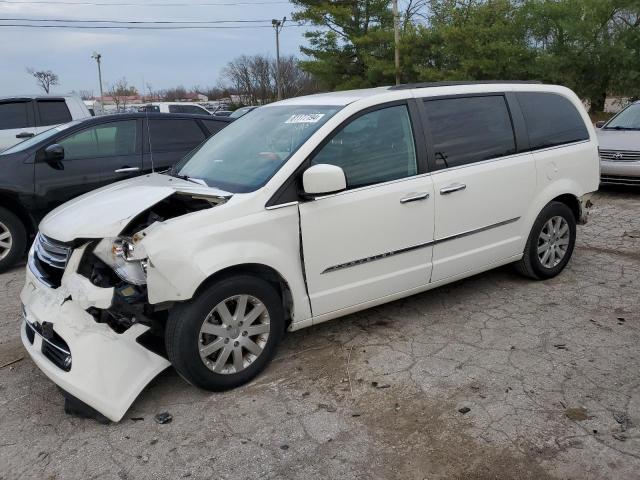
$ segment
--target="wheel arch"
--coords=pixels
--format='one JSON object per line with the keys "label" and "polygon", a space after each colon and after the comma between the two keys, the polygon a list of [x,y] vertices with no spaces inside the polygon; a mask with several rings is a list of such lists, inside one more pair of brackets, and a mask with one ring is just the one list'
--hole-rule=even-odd
{"label": "wheel arch", "polygon": [[2,191],[0,191],[0,207],[4,207],[18,217],[25,227],[28,236],[35,235],[37,227],[26,209],[15,196]]}
{"label": "wheel arch", "polygon": [[555,201],[566,205],[570,208],[574,215],[574,217],[577,223],[581,217],[581,206],[577,196],[570,193],[566,193],[556,197],[551,200],[551,202]]}
{"label": "wheel arch", "polygon": [[194,293],[192,298],[196,297],[204,290],[212,284],[222,279],[240,275],[248,275],[263,279],[269,283],[275,288],[281,297],[285,314],[286,328],[292,323],[294,303],[291,288],[289,284],[282,274],[272,267],[261,263],[245,263],[226,267],[212,274],[200,283]]}

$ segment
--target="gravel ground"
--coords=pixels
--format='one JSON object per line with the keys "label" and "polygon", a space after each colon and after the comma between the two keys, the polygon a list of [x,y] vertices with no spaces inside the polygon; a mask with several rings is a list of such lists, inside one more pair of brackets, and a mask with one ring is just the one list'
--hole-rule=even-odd
{"label": "gravel ground", "polygon": [[[144,391],[120,423],[107,425],[64,415],[62,396],[27,357],[0,370],[0,479],[174,479],[179,478],[430,479],[639,479],[640,463],[640,192],[636,190],[607,190],[597,195],[589,224],[579,228],[577,248],[567,269],[557,278],[541,283],[524,279],[504,268],[322,325],[288,335],[269,369],[250,384],[230,392],[213,394],[190,387],[171,370],[164,372]],[[25,354],[19,341],[19,293],[23,280],[22,267],[0,276],[0,366]],[[173,415],[173,422],[159,426],[153,416],[166,410]]]}

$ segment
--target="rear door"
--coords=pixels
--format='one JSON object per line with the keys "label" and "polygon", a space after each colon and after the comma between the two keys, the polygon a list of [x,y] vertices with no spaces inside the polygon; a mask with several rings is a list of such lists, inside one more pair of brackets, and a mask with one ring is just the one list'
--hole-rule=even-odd
{"label": "rear door", "polygon": [[423,103],[428,145],[430,149],[435,195],[435,225],[432,281],[436,282],[457,275],[482,268],[522,253],[524,228],[523,217],[535,194],[536,182],[535,160],[530,153],[519,153],[514,126],[514,119],[505,94],[480,95],[425,99]]}
{"label": "rear door", "polygon": [[57,143],[64,148],[64,159],[59,162],[48,162],[43,159],[42,150],[36,155],[35,174],[35,192],[43,208],[48,210],[79,195],[109,183],[139,174],[141,166],[141,148],[138,130],[138,120],[121,120],[94,125],[72,133],[58,140]]}
{"label": "rear door", "polygon": [[205,140],[207,136],[196,120],[192,118],[172,118],[147,118],[148,128],[145,128],[145,137],[144,146],[145,150],[144,161],[144,170],[149,171],[153,170],[160,171],[170,168],[189,152]]}
{"label": "rear door", "polygon": [[0,151],[5,149],[35,135],[37,131],[35,124],[33,109],[33,103],[31,99],[13,99],[9,100],[0,100]]}

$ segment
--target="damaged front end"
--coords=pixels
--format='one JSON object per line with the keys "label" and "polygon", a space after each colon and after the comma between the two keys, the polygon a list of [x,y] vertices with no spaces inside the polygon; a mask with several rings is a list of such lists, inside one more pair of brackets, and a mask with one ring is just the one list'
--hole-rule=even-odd
{"label": "damaged front end", "polygon": [[164,327],[171,302],[149,304],[145,274],[151,262],[144,249],[145,228],[156,223],[224,203],[225,199],[217,197],[208,199],[189,194],[175,192],[133,217],[122,230],[112,237],[99,239],[80,239],[69,242],[60,242],[39,232],[29,254],[25,287],[21,292],[24,320],[21,333],[23,344],[38,367],[69,396],[86,404],[112,421],[119,421],[142,390],[155,376],[170,365],[164,352]]}

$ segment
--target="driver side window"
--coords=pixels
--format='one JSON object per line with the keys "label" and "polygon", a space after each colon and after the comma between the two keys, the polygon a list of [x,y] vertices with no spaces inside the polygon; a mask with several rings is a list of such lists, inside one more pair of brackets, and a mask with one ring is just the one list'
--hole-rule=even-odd
{"label": "driver side window", "polygon": [[417,165],[415,147],[408,109],[406,105],[398,105],[366,113],[352,121],[340,130],[312,159],[311,164],[329,164],[341,167],[344,171],[348,188],[355,188],[412,176],[417,174]]}
{"label": "driver side window", "polygon": [[91,158],[111,156],[131,155],[136,153],[137,137],[137,120],[128,120],[104,124],[81,131],[63,139],[58,143],[64,148],[65,154],[65,160],[71,160],[85,158]]}

